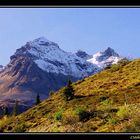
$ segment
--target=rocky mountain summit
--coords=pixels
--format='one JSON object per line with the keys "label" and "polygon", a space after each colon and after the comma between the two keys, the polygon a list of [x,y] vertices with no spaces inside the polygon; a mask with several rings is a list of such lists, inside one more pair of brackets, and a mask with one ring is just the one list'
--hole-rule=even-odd
{"label": "rocky mountain summit", "polygon": [[120,60],[124,58],[122,57],[111,48],[109,46],[105,51],[99,52],[98,52],[92,56],[93,57],[87,60],[87,61],[96,65],[100,68],[102,69],[108,66],[111,66],[113,64],[118,64],[116,63]]}

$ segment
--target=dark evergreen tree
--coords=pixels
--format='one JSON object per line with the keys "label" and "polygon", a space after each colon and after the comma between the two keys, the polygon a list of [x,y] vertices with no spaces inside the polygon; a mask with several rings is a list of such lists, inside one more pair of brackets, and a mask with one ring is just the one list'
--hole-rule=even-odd
{"label": "dark evergreen tree", "polygon": [[13,114],[15,117],[18,113],[18,101],[16,100],[14,105],[13,108]]}
{"label": "dark evergreen tree", "polygon": [[36,105],[40,103],[41,101],[40,102],[40,98],[39,94],[37,94],[36,99]]}
{"label": "dark evergreen tree", "polygon": [[71,80],[69,80],[67,85],[64,89],[64,96],[66,101],[72,100],[74,97],[74,89],[73,89]]}
{"label": "dark evergreen tree", "polygon": [[9,115],[8,107],[6,106],[4,106],[3,109],[3,113],[4,117],[5,115]]}

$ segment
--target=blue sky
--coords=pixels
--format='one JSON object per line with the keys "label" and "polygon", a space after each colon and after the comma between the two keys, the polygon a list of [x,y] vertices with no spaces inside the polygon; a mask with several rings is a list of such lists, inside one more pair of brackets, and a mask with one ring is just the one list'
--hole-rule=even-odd
{"label": "blue sky", "polygon": [[48,40],[53,41],[59,44],[60,48],[66,51],[73,52],[79,49],[83,50],[90,54],[94,54],[98,51],[106,49],[108,47],[110,47],[123,56],[130,56],[134,58],[140,58],[140,8],[0,8],[0,64],[5,65],[9,62],[9,58],[16,50],[22,46],[27,42],[42,36],[46,37]]}

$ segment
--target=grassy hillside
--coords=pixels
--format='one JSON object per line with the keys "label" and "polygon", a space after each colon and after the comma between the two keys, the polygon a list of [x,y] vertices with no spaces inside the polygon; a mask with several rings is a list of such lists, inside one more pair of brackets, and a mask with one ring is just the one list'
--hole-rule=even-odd
{"label": "grassy hillside", "polygon": [[3,132],[139,132],[140,130],[140,58],[123,64],[113,65],[112,67],[105,70],[99,73],[84,79],[72,84],[75,91],[74,94],[75,96],[73,100],[67,101],[64,100],[64,88],[60,89],[59,91],[52,95],[46,100],[38,105],[19,115],[15,117],[6,117],[1,118],[0,123],[0,131]]}

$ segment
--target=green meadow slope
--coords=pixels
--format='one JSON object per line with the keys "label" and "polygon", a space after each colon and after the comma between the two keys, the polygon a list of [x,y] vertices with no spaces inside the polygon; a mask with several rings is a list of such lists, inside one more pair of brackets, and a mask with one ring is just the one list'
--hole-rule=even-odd
{"label": "green meadow slope", "polygon": [[140,132],[140,59],[136,59],[125,64],[112,65],[112,67],[92,76],[91,76],[72,84],[74,91],[74,99],[67,101],[64,100],[64,87],[57,92],[52,95],[47,99],[38,105],[37,105],[25,112],[15,117],[6,117],[1,118],[0,123],[0,131],[3,132]]}

